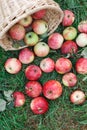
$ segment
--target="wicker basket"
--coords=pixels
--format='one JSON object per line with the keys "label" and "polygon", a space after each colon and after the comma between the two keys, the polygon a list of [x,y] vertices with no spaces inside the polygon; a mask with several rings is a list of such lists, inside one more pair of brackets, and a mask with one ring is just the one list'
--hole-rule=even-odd
{"label": "wicker basket", "polygon": [[10,40],[7,34],[7,31],[15,24],[20,20],[25,17],[34,13],[42,9],[47,9],[47,12],[43,19],[47,21],[48,23],[48,35],[49,35],[55,31],[55,30],[58,26],[62,20],[63,16],[63,12],[57,3],[52,0],[0,0],[0,46],[6,50],[6,51],[9,50],[16,50],[21,49],[28,46],[24,45],[24,46],[18,48],[14,48],[12,45],[12,40]]}

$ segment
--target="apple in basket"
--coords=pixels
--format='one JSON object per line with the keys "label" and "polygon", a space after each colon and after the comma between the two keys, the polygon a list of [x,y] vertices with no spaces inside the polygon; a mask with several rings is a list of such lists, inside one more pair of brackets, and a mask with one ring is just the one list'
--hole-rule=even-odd
{"label": "apple in basket", "polygon": [[74,73],[70,72],[69,72],[65,74],[64,74],[62,78],[62,82],[65,86],[70,87],[74,87],[76,85],[77,81],[77,77]]}
{"label": "apple in basket", "polygon": [[81,90],[75,90],[75,91],[71,93],[70,98],[70,100],[73,104],[80,105],[84,103],[86,99],[85,93]]}
{"label": "apple in basket", "polygon": [[36,43],[37,45],[37,43],[39,40],[39,38],[37,34],[33,32],[30,32],[26,33],[26,34],[24,38],[24,41],[26,45],[30,46],[34,46]]}
{"label": "apple in basket", "polygon": [[22,66],[21,62],[16,58],[11,58],[7,59],[4,66],[6,71],[11,74],[16,74],[21,70]]}
{"label": "apple in basket", "polygon": [[87,58],[79,58],[76,62],[76,63],[75,67],[77,72],[80,74],[87,74]]}
{"label": "apple in basket", "polygon": [[40,63],[40,67],[43,72],[48,73],[52,72],[54,70],[55,66],[54,60],[48,57],[43,59],[42,59]]}
{"label": "apple in basket", "polygon": [[28,81],[25,86],[25,91],[28,96],[34,98],[39,96],[42,92],[42,85],[37,81]]}
{"label": "apple in basket", "polygon": [[25,70],[25,75],[28,80],[37,80],[42,76],[42,72],[39,66],[32,64],[28,66],[27,67]]}
{"label": "apple in basket", "polygon": [[53,49],[57,49],[61,48],[61,47],[63,43],[64,39],[62,35],[58,33],[55,33],[51,34],[48,38],[48,43],[49,47]]}
{"label": "apple in basket", "polygon": [[44,42],[38,42],[34,47],[34,52],[36,55],[36,56],[40,57],[44,57],[48,55],[50,51],[50,49],[48,45]]}
{"label": "apple in basket", "polygon": [[28,48],[26,48],[22,49],[19,53],[19,60],[22,61],[20,62],[24,64],[28,64],[32,62],[33,62],[35,57],[33,51]]}
{"label": "apple in basket", "polygon": [[34,13],[32,16],[34,19],[41,19],[45,16],[46,12],[46,9],[41,9],[43,10],[40,10]]}
{"label": "apple in basket", "polygon": [[64,10],[64,16],[62,22],[63,27],[64,26],[68,26],[72,25],[73,21],[74,23],[75,17],[75,16],[73,12],[69,10]]}
{"label": "apple in basket", "polygon": [[76,53],[78,51],[78,47],[76,43],[73,41],[70,40],[66,41],[62,44],[61,51],[62,54],[71,54],[71,55]]}
{"label": "apple in basket", "polygon": [[35,33],[39,35],[41,35],[47,32],[48,30],[48,24],[45,20],[39,19],[41,20],[34,20],[34,22],[32,24],[32,28]]}
{"label": "apple in basket", "polygon": [[55,69],[58,73],[63,74],[67,73],[68,72],[72,69],[72,62],[67,58],[61,57],[63,58],[58,58],[56,61],[55,65]]}
{"label": "apple in basket", "polygon": [[33,20],[31,16],[28,16],[24,18],[19,21],[19,24],[25,27],[28,27],[30,24],[31,26],[31,24]]}
{"label": "apple in basket", "polygon": [[16,107],[20,107],[24,105],[25,101],[25,97],[23,93],[19,91],[15,91],[12,95],[14,99],[14,106]]}
{"label": "apple in basket", "polygon": [[35,98],[31,101],[30,106],[31,109],[34,114],[43,114],[47,112],[49,107],[49,105],[47,101],[44,97],[37,97]]}
{"label": "apple in basket", "polygon": [[63,91],[61,83],[59,81],[55,80],[48,80],[48,81],[44,83],[43,88],[43,93],[45,97],[51,100],[54,100],[58,98],[62,95],[62,89]]}
{"label": "apple in basket", "polygon": [[18,24],[15,24],[13,27],[12,26],[8,32],[11,38],[15,40],[22,40],[24,38],[25,34],[25,29],[22,25]]}
{"label": "apple in basket", "polygon": [[71,40],[75,39],[77,35],[77,31],[75,27],[69,26],[70,27],[66,27],[63,31],[63,36],[65,40]]}

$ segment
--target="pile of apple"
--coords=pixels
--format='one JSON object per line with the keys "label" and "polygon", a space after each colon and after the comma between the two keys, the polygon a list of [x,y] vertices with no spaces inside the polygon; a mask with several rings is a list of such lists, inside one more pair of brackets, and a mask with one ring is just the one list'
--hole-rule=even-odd
{"label": "pile of apple", "polygon": [[[76,75],[73,71],[72,67],[74,67],[76,71],[76,73],[85,75],[86,73],[87,75],[87,58],[81,57],[76,61],[75,66],[72,65],[72,61],[70,59],[72,56],[72,54],[76,54],[79,48],[81,47],[85,47],[87,44],[87,21],[82,21],[78,26],[78,32],[75,27],[71,26],[75,20],[75,16],[73,12],[69,10],[65,10],[64,12],[64,16],[63,20],[61,24],[65,27],[62,34],[55,32],[48,37],[47,43],[43,42],[39,42],[39,37],[37,37],[46,33],[48,28],[47,22],[43,20],[42,19],[46,12],[46,10],[41,10],[30,16],[19,21],[19,23],[15,25],[9,30],[9,34],[13,39],[18,40],[24,39],[25,44],[29,46],[33,46],[32,49],[28,47],[23,49],[19,52],[18,58],[11,57],[7,59],[4,66],[6,71],[11,74],[16,74],[21,71],[23,63],[28,65],[25,70],[25,76],[28,81],[25,85],[25,94],[31,98],[34,98],[31,100],[30,107],[31,109],[34,114],[43,114],[48,111],[49,105],[48,100],[54,100],[62,96],[63,92],[63,85],[68,87],[69,89],[77,85],[78,79]],[[71,103],[78,105],[85,103],[86,97],[85,93],[81,90],[76,89],[78,90],[75,90],[71,93],[69,98],[70,98]],[[62,75],[62,80],[61,82],[54,79],[49,80],[47,81],[43,84],[41,84],[39,80],[44,72],[45,73],[49,74],[48,73],[52,72],[55,71],[59,74]],[[19,91],[15,91],[13,94],[14,102],[14,106],[17,107],[24,105],[25,101],[25,97],[24,93]],[[55,61],[51,58],[47,57],[50,52],[50,50],[57,50],[59,49],[62,55],[62,56]],[[38,66],[33,63],[34,60],[37,55],[37,57],[41,57],[43,58]],[[28,28],[32,28],[32,33],[29,29],[29,32],[25,33],[25,28]],[[70,55],[67,59],[66,55]],[[32,19],[33,17],[34,21],[32,23]]]}

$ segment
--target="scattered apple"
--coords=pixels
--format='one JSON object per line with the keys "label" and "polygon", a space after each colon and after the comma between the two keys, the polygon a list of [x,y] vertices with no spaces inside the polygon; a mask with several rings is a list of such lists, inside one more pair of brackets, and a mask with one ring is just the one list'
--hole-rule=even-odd
{"label": "scattered apple", "polygon": [[69,72],[65,74],[64,74],[62,78],[62,83],[66,86],[70,87],[74,87],[76,85],[77,81],[77,77],[74,73],[70,72]]}
{"label": "scattered apple", "polygon": [[35,33],[39,35],[41,35],[47,32],[48,28],[48,24],[45,20],[39,19],[41,20],[35,20],[32,24],[32,28]]}
{"label": "scattered apple", "polygon": [[37,80],[42,76],[42,72],[39,66],[32,64],[28,66],[27,67],[25,70],[25,75],[28,80]]}
{"label": "scattered apple", "polygon": [[22,49],[19,53],[19,60],[22,61],[20,62],[24,64],[28,64],[32,62],[33,62],[35,56],[34,55],[33,50],[32,52],[29,48],[26,48]]}
{"label": "scattered apple", "polygon": [[34,19],[41,19],[45,16],[46,12],[46,9],[41,9],[43,10],[40,10],[34,13],[32,16]]}
{"label": "scattered apple", "polygon": [[83,20],[85,21],[81,21],[78,26],[78,28],[79,32],[83,33],[87,33],[87,20]]}
{"label": "scattered apple", "polygon": [[19,24],[25,27],[28,27],[30,24],[31,26],[31,24],[33,20],[31,16],[28,16],[24,18],[19,21]]}
{"label": "scattered apple", "polygon": [[64,16],[62,22],[63,27],[64,26],[68,26],[72,25],[73,21],[74,23],[75,17],[75,16],[73,12],[69,10],[64,10]]}
{"label": "scattered apple", "polygon": [[4,66],[6,71],[11,74],[16,74],[21,70],[22,66],[21,62],[16,58],[11,58],[7,59]]}
{"label": "scattered apple", "polygon": [[49,107],[49,105],[47,101],[44,97],[37,97],[35,98],[31,101],[30,106],[31,109],[34,114],[43,114],[47,112]]}
{"label": "scattered apple", "polygon": [[43,72],[48,73],[52,72],[54,70],[55,66],[54,60],[48,57],[43,59],[42,59],[40,63],[40,67]]}
{"label": "scattered apple", "polygon": [[76,62],[75,68],[76,66],[76,71],[80,74],[87,74],[87,58],[79,58]]}
{"label": "scattered apple", "polygon": [[67,58],[62,58],[64,57],[60,58],[56,60],[55,69],[58,73],[63,74],[67,73],[68,72],[72,69],[72,62]]}
{"label": "scattered apple", "polygon": [[63,43],[64,39],[62,35],[58,33],[55,33],[51,34],[48,38],[48,43],[49,47],[53,49],[57,49],[61,48],[61,47]]}
{"label": "scattered apple", "polygon": [[85,33],[81,33],[77,36],[76,41],[77,45],[80,47],[85,47],[87,44],[87,34]]}
{"label": "scattered apple", "polygon": [[37,34],[33,32],[30,32],[26,33],[26,34],[24,38],[24,43],[25,41],[26,45],[30,46],[34,46],[36,43],[37,45],[37,43],[39,40],[39,38]]}
{"label": "scattered apple", "polygon": [[15,24],[14,26],[10,28],[9,32],[8,32],[12,39],[17,40],[22,40],[24,38],[25,34],[25,29],[22,25],[18,24]]}
{"label": "scattered apple", "polygon": [[45,97],[51,100],[54,100],[58,98],[62,95],[62,86],[60,82],[55,80],[50,80],[46,82],[45,82],[43,86],[43,93]]}
{"label": "scattered apple", "polygon": [[44,42],[38,42],[34,47],[34,53],[39,57],[44,57],[48,55],[50,50],[49,46]]}
{"label": "scattered apple", "polygon": [[25,101],[25,97],[23,93],[18,91],[17,91],[12,94],[12,95],[14,99],[14,106],[16,107],[20,107],[24,105]]}
{"label": "scattered apple", "polygon": [[81,90],[75,90],[75,91],[71,93],[70,98],[70,100],[73,104],[80,105],[84,103],[86,99],[85,93]]}
{"label": "scattered apple", "polygon": [[77,31],[76,28],[75,28],[71,26],[67,27],[66,27],[63,32],[63,36],[65,40],[71,40],[75,39],[77,35]]}
{"label": "scattered apple", "polygon": [[42,92],[42,85],[37,81],[30,81],[26,83],[25,88],[26,94],[30,97],[34,98],[39,96]]}
{"label": "scattered apple", "polygon": [[61,53],[64,54],[71,54],[71,55],[76,53],[78,51],[78,47],[76,43],[74,41],[68,40],[69,41],[65,41],[62,46],[61,49]]}

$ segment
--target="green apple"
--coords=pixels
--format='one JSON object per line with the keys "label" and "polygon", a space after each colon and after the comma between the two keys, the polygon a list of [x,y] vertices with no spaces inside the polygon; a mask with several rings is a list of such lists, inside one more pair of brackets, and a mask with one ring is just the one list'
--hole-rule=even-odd
{"label": "green apple", "polygon": [[77,32],[76,28],[75,28],[71,26],[66,28],[65,28],[63,32],[63,36],[65,40],[72,40],[76,38],[77,34]]}
{"label": "green apple", "polygon": [[24,42],[29,46],[33,46],[38,42],[39,38],[37,34],[33,32],[30,32],[26,33],[26,34],[24,38]]}

